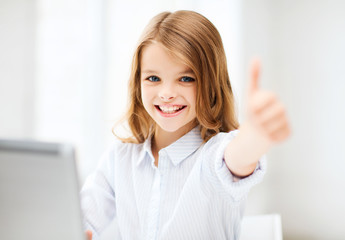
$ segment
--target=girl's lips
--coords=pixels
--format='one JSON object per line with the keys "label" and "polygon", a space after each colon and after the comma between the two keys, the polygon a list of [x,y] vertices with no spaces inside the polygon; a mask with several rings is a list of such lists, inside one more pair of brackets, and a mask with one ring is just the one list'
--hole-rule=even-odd
{"label": "girl's lips", "polygon": [[178,115],[184,111],[184,109],[188,106],[184,105],[155,105],[155,107],[160,114],[161,116],[166,117],[174,117]]}

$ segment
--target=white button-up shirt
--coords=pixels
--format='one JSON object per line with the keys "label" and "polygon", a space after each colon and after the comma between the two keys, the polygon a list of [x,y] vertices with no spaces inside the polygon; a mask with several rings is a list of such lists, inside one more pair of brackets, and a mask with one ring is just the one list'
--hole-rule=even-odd
{"label": "white button-up shirt", "polygon": [[154,158],[151,151],[151,139],[147,139],[143,144],[132,144],[115,141],[102,157],[95,172],[89,176],[81,192],[81,199],[86,229],[92,230],[96,239],[114,218],[116,221],[118,238],[132,240],[140,239],[151,240],[161,239],[182,240],[238,239],[245,200],[249,189],[260,181],[264,175],[266,162],[264,158],[260,160],[254,173],[248,177],[238,180],[234,179],[227,167],[224,160],[224,152],[226,147],[235,135],[236,131],[217,134],[204,144],[198,128],[197,127],[167,147],[159,151],[158,168],[154,164]]}

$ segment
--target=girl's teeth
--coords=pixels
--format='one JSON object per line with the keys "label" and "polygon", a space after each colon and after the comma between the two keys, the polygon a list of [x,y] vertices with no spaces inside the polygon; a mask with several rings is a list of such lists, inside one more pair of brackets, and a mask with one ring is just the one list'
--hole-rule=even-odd
{"label": "girl's teeth", "polygon": [[173,106],[167,107],[159,106],[160,110],[165,113],[173,113],[181,109],[182,107]]}

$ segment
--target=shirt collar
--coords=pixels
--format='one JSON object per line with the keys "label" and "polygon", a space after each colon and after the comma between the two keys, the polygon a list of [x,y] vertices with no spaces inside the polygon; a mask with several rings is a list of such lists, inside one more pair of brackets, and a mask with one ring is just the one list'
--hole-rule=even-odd
{"label": "shirt collar", "polygon": [[[199,148],[203,141],[202,136],[201,138],[200,127],[198,126],[194,128],[189,132],[176,141],[170,145],[160,150],[160,153],[164,153],[168,155],[174,165],[176,166],[193,153]],[[143,145],[144,154],[148,153],[152,160],[153,158],[154,160],[151,149],[151,144],[152,136],[150,136],[143,144]],[[141,156],[138,161],[138,165],[142,162],[145,157]]]}

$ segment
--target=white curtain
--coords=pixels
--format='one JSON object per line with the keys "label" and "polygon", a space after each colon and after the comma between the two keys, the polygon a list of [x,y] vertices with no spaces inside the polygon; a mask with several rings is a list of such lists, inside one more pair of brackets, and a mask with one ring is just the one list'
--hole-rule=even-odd
{"label": "white curtain", "polygon": [[105,51],[105,28],[106,24],[105,9],[105,1],[65,0],[42,0],[37,2],[37,25],[36,48],[35,91],[35,105],[34,138],[46,141],[68,142],[74,144],[77,148],[81,177],[91,170],[91,164],[98,156],[105,143],[105,127],[103,122],[105,99],[104,93],[105,85],[106,58]]}

